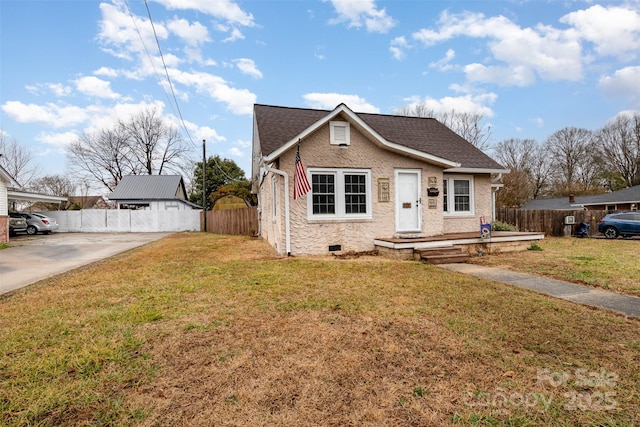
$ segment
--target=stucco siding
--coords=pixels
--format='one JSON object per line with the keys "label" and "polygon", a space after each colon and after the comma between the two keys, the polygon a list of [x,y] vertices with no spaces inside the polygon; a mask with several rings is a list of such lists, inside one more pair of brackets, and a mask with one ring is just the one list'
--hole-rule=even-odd
{"label": "stucco siding", "polygon": [[[260,212],[260,235],[266,240],[282,255],[286,255],[286,250],[285,227],[284,223],[285,219],[284,196],[284,178],[273,173],[268,173],[260,186],[260,196],[259,200]],[[275,187],[275,195],[273,190]]]}
{"label": "stucco siding", "polygon": [[444,233],[471,232],[476,231],[480,232],[480,218],[484,217],[486,222],[492,222],[491,177],[488,175],[476,175],[474,178],[474,211],[473,215],[462,215],[464,216],[448,215],[444,215]]}
{"label": "stucco siding", "polygon": [[[326,168],[363,169],[370,170],[372,207],[371,219],[349,220],[317,220],[308,218],[306,197],[293,200],[293,180],[295,160],[295,150],[289,150],[280,157],[280,169],[288,173],[290,177],[290,190],[291,250],[292,254],[323,254],[328,252],[329,246],[338,245],[344,250],[364,251],[374,249],[373,238],[396,236],[395,191],[394,173],[398,169],[412,169],[421,171],[421,197],[423,202],[421,210],[422,236],[438,235],[444,233],[444,223],[442,213],[442,194],[436,197],[436,209],[429,209],[427,193],[428,177],[436,177],[440,191],[443,174],[441,168],[382,149],[366,138],[352,126],[350,145],[346,148],[329,145],[329,125],[323,127],[301,142],[300,149],[301,157],[306,169],[315,168]],[[269,176],[261,184],[261,212],[262,236],[273,245],[275,241],[275,235],[284,235],[284,225],[278,228],[271,221],[271,186]],[[378,186],[378,178],[385,178],[389,180],[389,201],[379,201]],[[283,207],[283,199],[279,197],[279,208]],[[279,218],[284,218],[284,212],[279,212]],[[279,184],[278,189],[282,190],[283,186]],[[284,252],[277,247],[279,253]]]}

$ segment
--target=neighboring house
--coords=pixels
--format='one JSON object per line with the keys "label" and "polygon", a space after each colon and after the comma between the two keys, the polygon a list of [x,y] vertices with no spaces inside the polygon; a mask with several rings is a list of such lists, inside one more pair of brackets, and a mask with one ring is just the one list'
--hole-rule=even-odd
{"label": "neighboring house", "polygon": [[115,202],[118,209],[139,209],[159,211],[174,210],[181,210],[202,209],[201,207],[187,200],[187,194],[182,176],[168,175],[130,175],[123,177],[114,190],[109,196],[109,200]]}
{"label": "neighboring house", "polygon": [[5,243],[9,241],[9,219],[8,210],[9,206],[8,197],[8,188],[20,187],[15,179],[0,165],[0,243]]}
{"label": "neighboring house", "polygon": [[[282,254],[325,254],[333,250],[372,251],[375,238],[419,238],[459,232],[479,232],[481,219],[491,223],[497,183],[492,185],[492,179],[509,171],[435,119],[374,114],[356,113],[341,103],[333,111],[254,105],[252,191],[258,194],[260,213],[260,234]],[[298,147],[311,189],[304,197],[293,200],[296,153]]]}
{"label": "neighboring house", "polygon": [[600,195],[582,196],[573,196],[557,198],[541,199],[532,200],[521,207],[525,210],[572,210],[581,209],[611,211],[637,211],[640,206],[640,185],[639,185]]}
{"label": "neighboring house", "polygon": [[108,209],[112,207],[105,197],[100,195],[95,196],[69,196],[64,210],[91,209]]}

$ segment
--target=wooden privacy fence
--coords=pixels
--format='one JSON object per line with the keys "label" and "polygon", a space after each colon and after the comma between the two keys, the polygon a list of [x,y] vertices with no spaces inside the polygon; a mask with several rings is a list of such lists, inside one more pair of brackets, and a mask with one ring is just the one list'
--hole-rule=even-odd
{"label": "wooden privacy fence", "polygon": [[[585,210],[581,209],[573,210],[524,210],[516,208],[498,208],[496,211],[496,219],[503,222],[516,226],[519,232],[543,232],[548,236],[560,237],[575,234],[575,227],[581,222],[586,222],[590,225],[589,230],[589,235],[598,235],[598,222],[609,212],[602,210]],[[575,220],[575,225],[565,225],[565,218],[568,216],[573,216]]]}
{"label": "wooden privacy fence", "polygon": [[[257,236],[259,227],[258,222],[258,207],[246,207],[248,208],[230,209],[226,209],[214,211],[206,211],[206,231],[218,234],[241,235]],[[205,229],[203,223],[201,229]]]}

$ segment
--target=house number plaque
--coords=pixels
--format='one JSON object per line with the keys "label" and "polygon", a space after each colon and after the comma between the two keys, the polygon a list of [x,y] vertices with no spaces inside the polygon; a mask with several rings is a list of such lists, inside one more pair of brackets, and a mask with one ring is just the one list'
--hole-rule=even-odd
{"label": "house number plaque", "polygon": [[378,198],[379,202],[389,202],[390,200],[390,191],[389,178],[378,178]]}

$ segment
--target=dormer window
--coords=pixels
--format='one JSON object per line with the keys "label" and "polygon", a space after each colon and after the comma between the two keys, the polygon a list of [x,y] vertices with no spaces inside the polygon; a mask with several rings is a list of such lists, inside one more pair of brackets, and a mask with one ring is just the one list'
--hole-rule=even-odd
{"label": "dormer window", "polygon": [[350,145],[350,126],[348,122],[340,121],[330,121],[330,144],[335,145],[342,146],[346,146]]}

